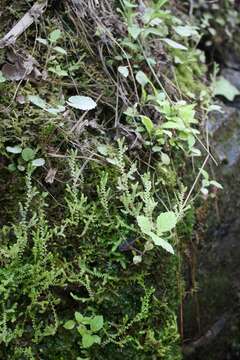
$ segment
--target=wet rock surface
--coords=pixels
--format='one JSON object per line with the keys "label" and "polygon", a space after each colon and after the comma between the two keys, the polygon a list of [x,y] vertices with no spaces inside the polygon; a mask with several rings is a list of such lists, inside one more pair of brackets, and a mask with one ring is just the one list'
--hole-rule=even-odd
{"label": "wet rock surface", "polygon": [[[207,210],[207,214],[204,225],[206,230],[204,237],[198,245],[195,256],[197,260],[196,270],[196,291],[191,300],[187,299],[185,306],[186,326],[185,338],[191,337],[192,341],[189,353],[185,355],[186,359],[203,360],[229,360],[240,359],[240,309],[239,305],[240,295],[240,167],[240,98],[235,98],[234,102],[221,104],[223,112],[216,112],[212,113],[207,125],[213,154],[220,166],[210,166],[211,175],[225,187],[212,202],[211,208]],[[227,68],[222,71],[222,75],[240,90],[240,71]],[[221,330],[209,342],[203,340],[216,322],[223,317],[227,312],[228,318]],[[193,344],[201,344],[195,347]],[[195,334],[194,339],[191,334]]]}

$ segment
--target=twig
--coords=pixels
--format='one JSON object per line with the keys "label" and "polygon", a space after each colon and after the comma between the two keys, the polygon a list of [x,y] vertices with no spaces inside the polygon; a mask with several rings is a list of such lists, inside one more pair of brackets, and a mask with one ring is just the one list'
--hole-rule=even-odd
{"label": "twig", "polygon": [[14,44],[19,36],[34,22],[42,15],[46,8],[47,4],[47,0],[46,0],[42,2],[36,2],[30,9],[17,23],[1,40],[0,38],[0,48],[3,48],[10,45]]}

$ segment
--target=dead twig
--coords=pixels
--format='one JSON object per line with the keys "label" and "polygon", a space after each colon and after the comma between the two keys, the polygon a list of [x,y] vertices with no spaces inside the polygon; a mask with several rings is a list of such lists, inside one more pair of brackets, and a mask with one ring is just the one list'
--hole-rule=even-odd
{"label": "dead twig", "polygon": [[47,6],[47,0],[39,2],[36,2],[30,9],[13,27],[1,40],[0,38],[0,48],[3,48],[7,46],[12,45],[16,42],[17,38],[23,33],[24,33],[26,29],[36,21],[36,19],[40,17],[44,12]]}

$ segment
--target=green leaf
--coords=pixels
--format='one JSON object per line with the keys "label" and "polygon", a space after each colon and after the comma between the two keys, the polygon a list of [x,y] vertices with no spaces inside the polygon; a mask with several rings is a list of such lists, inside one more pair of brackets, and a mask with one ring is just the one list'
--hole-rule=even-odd
{"label": "green leaf", "polygon": [[165,240],[156,235],[155,233],[151,232],[149,233],[151,234],[149,234],[153,241],[156,246],[160,246],[165,250],[172,254],[174,254],[174,250],[171,244]]}
{"label": "green leaf", "polygon": [[74,316],[75,316],[76,321],[79,323],[81,323],[83,319],[84,318],[82,314],[78,312],[75,312]]}
{"label": "green leaf", "polygon": [[76,323],[72,320],[67,321],[64,325],[64,328],[68,330],[70,330],[74,328],[75,324]]}
{"label": "green leaf", "polygon": [[140,34],[142,30],[141,28],[136,25],[132,25],[134,26],[129,26],[128,29],[129,34],[133,37],[132,38],[136,40]]}
{"label": "green leaf", "polygon": [[28,162],[29,161],[34,159],[35,153],[31,148],[26,148],[22,151],[21,155],[24,161]]}
{"label": "green leaf", "polygon": [[46,109],[47,104],[46,104],[45,100],[40,97],[41,96],[35,95],[28,95],[28,98],[30,102],[39,107],[43,109]]}
{"label": "green leaf", "polygon": [[90,327],[92,332],[97,332],[101,329],[102,329],[104,321],[103,320],[103,316],[101,315],[96,315],[98,316],[94,316],[90,323]]}
{"label": "green leaf", "polygon": [[32,165],[36,167],[40,167],[44,165],[45,164],[45,160],[42,158],[37,158],[36,160],[35,158],[32,162]]}
{"label": "green leaf", "polygon": [[39,37],[35,39],[37,40],[35,41],[37,41],[41,44],[45,45],[46,47],[48,45],[48,41],[45,39]]}
{"label": "green leaf", "polygon": [[126,78],[127,78],[129,74],[129,70],[127,66],[119,66],[118,68],[118,72],[123,76]]}
{"label": "green leaf", "polygon": [[3,76],[2,72],[0,70],[0,83],[4,83],[7,79]]}
{"label": "green leaf", "polygon": [[78,96],[71,96],[68,100],[68,105],[74,108],[86,111],[94,109],[97,105],[95,101],[92,98],[84,96],[80,96],[76,95]]}
{"label": "green leaf", "polygon": [[146,84],[150,82],[148,78],[142,71],[138,71],[136,75],[136,79],[138,83],[144,87]]}
{"label": "green leaf", "polygon": [[136,265],[142,262],[142,256],[139,255],[135,255],[133,258],[133,263]]}
{"label": "green leaf", "polygon": [[210,183],[212,185],[216,187],[216,188],[223,189],[223,186],[218,182],[214,180],[211,180]]}
{"label": "green leaf", "polygon": [[49,36],[49,40],[52,44],[53,43],[60,39],[62,34],[60,30],[59,29],[55,29],[57,30],[52,31]]}
{"label": "green leaf", "polygon": [[225,78],[221,76],[222,77],[219,77],[215,84],[214,95],[214,96],[219,95],[223,96],[230,101],[233,101],[235,97],[235,96],[240,94],[239,90],[226,79]]}
{"label": "green leaf", "polygon": [[144,216],[138,216],[137,219],[138,226],[140,227],[141,231],[145,234],[149,234],[150,230],[151,232],[152,226],[152,225],[148,218]]}
{"label": "green leaf", "polygon": [[8,170],[11,172],[17,171],[15,170],[17,169],[15,164],[13,163],[8,165]]}
{"label": "green leaf", "polygon": [[92,334],[87,333],[83,335],[82,338],[82,344],[83,348],[88,348],[92,346],[95,342],[95,340],[94,336],[90,335]]}
{"label": "green leaf", "polygon": [[154,125],[152,121],[149,117],[145,116],[141,116],[141,120],[147,131],[150,136],[154,128]]}
{"label": "green leaf", "polygon": [[169,212],[165,212],[160,214],[157,219],[157,228],[159,232],[160,233],[167,232],[171,230],[175,227],[177,222],[177,218],[174,212],[170,211]]}
{"label": "green leaf", "polygon": [[61,47],[57,46],[52,49],[59,53],[63,55],[67,55],[67,54],[66,50]]}
{"label": "green leaf", "polygon": [[53,73],[59,76],[60,77],[68,76],[68,72],[66,70],[62,69],[60,65],[56,65],[55,67],[50,67],[49,66],[48,71]]}
{"label": "green leaf", "polygon": [[6,147],[6,151],[10,153],[17,154],[21,153],[22,152],[22,148],[19,146],[17,145],[13,147],[9,146]]}
{"label": "green leaf", "polygon": [[94,339],[94,343],[101,344],[101,338],[97,335],[92,335],[93,339]]}
{"label": "green leaf", "polygon": [[128,8],[135,8],[138,6],[131,3],[131,2],[127,0],[123,0],[124,6]]}
{"label": "green leaf", "polygon": [[197,32],[195,27],[190,26],[186,25],[187,26],[179,26],[173,27],[173,28],[178,35],[184,37],[189,37],[198,35],[198,32]]}
{"label": "green leaf", "polygon": [[168,165],[170,164],[170,159],[168,155],[166,153],[162,152],[161,153],[161,160],[163,164]]}
{"label": "green leaf", "polygon": [[86,327],[86,326],[81,324],[81,326],[80,324],[77,328],[77,330],[81,336],[82,336],[87,333],[88,335],[89,332]]}
{"label": "green leaf", "polygon": [[187,49],[188,51],[187,47],[168,38],[167,38],[160,39],[163,41],[168,45],[171,47],[175,49],[184,50],[186,51]]}

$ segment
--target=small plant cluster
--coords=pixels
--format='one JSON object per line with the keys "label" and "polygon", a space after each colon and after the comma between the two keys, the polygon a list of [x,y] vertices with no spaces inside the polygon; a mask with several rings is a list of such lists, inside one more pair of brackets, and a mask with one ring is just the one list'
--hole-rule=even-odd
{"label": "small plant cluster", "polygon": [[1,117],[0,129],[1,135],[0,149],[3,160],[4,179],[1,183],[8,206],[7,214],[0,208],[3,224],[0,233],[1,244],[0,297],[1,314],[0,319],[0,359],[64,359],[93,360],[120,359],[145,360],[152,359],[181,360],[180,336],[177,324],[177,313],[184,291],[180,261],[182,248],[186,248],[192,232],[194,212],[191,195],[199,190],[205,196],[209,186],[220,187],[201,167],[202,183],[192,186],[196,177],[185,173],[190,161],[198,162],[208,149],[200,139],[199,125],[209,111],[210,95],[204,84],[205,67],[201,52],[195,49],[200,37],[198,28],[178,17],[166,0],[150,1],[146,4],[123,0],[117,2],[117,9],[104,0],[95,7],[92,1],[82,2],[82,8],[74,7],[67,0],[60,12],[61,23],[54,17],[54,29],[48,14],[44,29],[37,36],[34,50],[44,73],[39,87],[27,81],[15,86],[0,74],[0,88],[4,93],[2,105],[4,109],[11,107]]}

